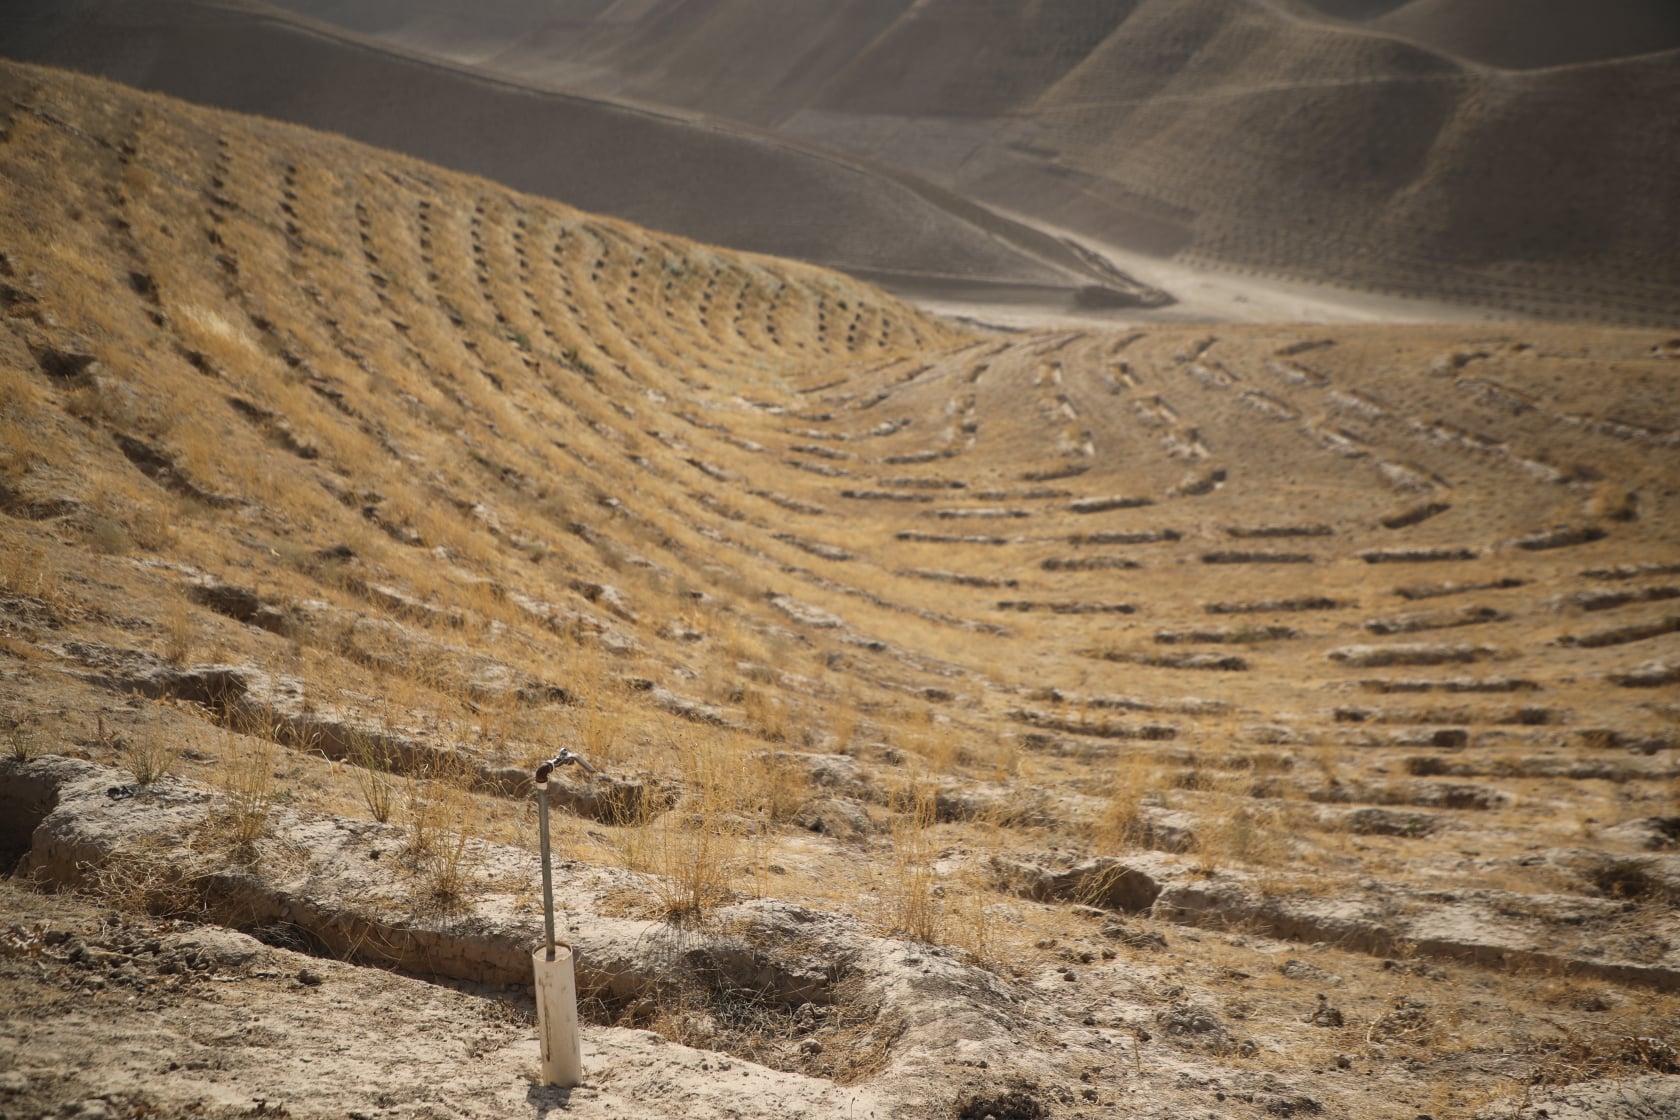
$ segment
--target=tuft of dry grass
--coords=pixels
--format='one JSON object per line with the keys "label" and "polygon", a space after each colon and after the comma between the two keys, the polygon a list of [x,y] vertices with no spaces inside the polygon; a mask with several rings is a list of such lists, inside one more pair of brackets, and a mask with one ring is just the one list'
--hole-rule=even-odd
{"label": "tuft of dry grass", "polygon": [[163,657],[173,665],[183,666],[190,660],[197,641],[197,628],[189,605],[184,599],[178,598],[170,602],[160,622],[163,636]]}
{"label": "tuft of dry grass", "polygon": [[408,839],[403,854],[415,874],[426,903],[447,911],[459,909],[469,898],[478,874],[469,853],[481,830],[480,813],[469,791],[470,774],[463,764],[441,762],[428,773],[409,780],[406,789]]}
{"label": "tuft of dry grass", "polygon": [[934,790],[928,781],[911,779],[902,793],[901,803],[903,807],[892,828],[893,859],[887,909],[891,931],[925,943],[936,944],[943,940],[947,915],[934,864],[937,853],[931,832],[936,819]]}
{"label": "tuft of dry grass", "polygon": [[349,757],[356,782],[363,801],[374,820],[382,824],[390,821],[395,807],[398,785],[391,773],[392,769],[388,753],[380,739],[375,735],[354,731],[351,735]]}
{"label": "tuft of dry grass", "polygon": [[726,819],[683,818],[673,813],[651,826],[654,830],[650,847],[652,859],[648,884],[666,918],[678,922],[697,921],[714,909],[735,900],[739,869],[734,865],[742,849],[742,831],[737,822]]}
{"label": "tuft of dry grass", "polygon": [[750,740],[733,731],[708,729],[684,733],[676,742],[684,796],[676,807],[664,812],[645,799],[623,809],[614,824],[611,846],[621,866],[642,876],[661,916],[678,923],[691,923],[740,896],[743,882],[761,886],[773,823],[791,813],[802,799],[803,774],[775,752],[755,748]]}
{"label": "tuft of dry grass", "polygon": [[51,603],[57,599],[61,588],[60,572],[50,563],[45,549],[38,545],[9,545],[0,551],[0,589],[10,594],[25,595]]}
{"label": "tuft of dry grass", "polygon": [[147,729],[132,740],[123,752],[124,763],[139,785],[149,785],[163,778],[178,761],[181,753],[179,748],[165,739],[161,730]]}
{"label": "tuft of dry grass", "polygon": [[211,810],[210,820],[213,826],[224,833],[232,843],[236,858],[251,858],[254,843],[268,832],[271,813],[276,803],[275,772],[281,751],[269,738],[228,734],[221,750],[221,763],[217,778],[221,797]]}
{"label": "tuft of dry grass", "polygon": [[4,737],[6,756],[17,762],[27,762],[38,756],[41,752],[38,730],[27,718],[11,709],[0,710],[0,736]]}
{"label": "tuft of dry grass", "polygon": [[1103,802],[1100,814],[1090,825],[1090,841],[1102,852],[1121,852],[1138,847],[1142,841],[1145,828],[1142,810],[1146,798],[1152,791],[1158,779],[1157,771],[1147,753],[1139,749],[1122,753],[1116,760],[1107,779],[1107,795]]}

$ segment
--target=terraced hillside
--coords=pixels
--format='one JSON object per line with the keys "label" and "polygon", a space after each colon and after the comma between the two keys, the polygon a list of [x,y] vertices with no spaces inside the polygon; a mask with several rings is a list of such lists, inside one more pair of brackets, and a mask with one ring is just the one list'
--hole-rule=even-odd
{"label": "terraced hillside", "polygon": [[[1174,1115],[1508,1116],[1516,1106],[1672,1107],[1680,938],[1675,915],[1680,656],[1680,340],[1650,332],[1535,326],[989,331],[945,322],[834,272],[701,246],[302,129],[205,110],[53,70],[0,66],[0,673],[9,757],[0,763],[0,849],[17,865],[0,952],[7,1099],[30,1116],[98,1096],[109,1115],[328,1115],[371,1106],[481,1116],[562,1103],[582,1115]],[[560,1102],[525,1084],[536,1057],[520,1008],[538,916],[529,770],[565,745],[601,767],[556,782],[562,932],[578,949],[592,1087]],[[460,997],[365,965],[479,985]],[[269,945],[181,926],[185,920],[236,925]],[[41,900],[22,875],[92,893]]]}
{"label": "terraced hillside", "polygon": [[695,116],[680,107],[661,111],[508,80],[352,36],[262,4],[161,0],[66,3],[18,1],[0,16],[0,56],[72,68],[215,107],[259,114],[330,131],[491,179],[508,186],[700,240],[819,263],[906,291],[956,291],[973,299],[1026,299],[1050,305],[1156,306],[1171,299],[1122,275],[1105,261],[918,178]]}
{"label": "terraced hillside", "polygon": [[1201,269],[1300,278],[1356,290],[1435,299],[1541,318],[1677,326],[1680,228],[1672,122],[1680,111],[1680,17],[1668,0],[1451,0],[1397,4],[1294,0],[1146,0],[1134,3],[857,0],[811,7],[768,0],[673,0],[632,10],[590,2],[469,4],[386,4],[371,0],[286,0],[283,6],[508,76],[733,119],[911,172],[1007,213],[1028,215],[1093,243],[1173,258]]}

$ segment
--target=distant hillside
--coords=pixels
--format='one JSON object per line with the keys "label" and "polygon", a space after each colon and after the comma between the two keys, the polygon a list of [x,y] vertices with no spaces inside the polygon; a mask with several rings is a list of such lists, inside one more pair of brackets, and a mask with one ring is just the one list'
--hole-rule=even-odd
{"label": "distant hillside", "polygon": [[304,25],[275,9],[170,0],[24,4],[0,18],[0,53],[77,68],[197,102],[319,127],[600,212],[718,244],[817,262],[909,289],[936,285],[942,290],[1025,288],[1052,302],[1090,285],[1109,285],[1115,300],[1164,300],[1052,239],[909,176],[799,149],[786,141],[592,99],[498,81]]}
{"label": "distant hillside", "polygon": [[856,0],[813,7],[770,0],[666,0],[632,10],[589,2],[289,0],[288,6],[426,51],[463,59],[511,75],[743,121],[910,171],[993,206],[1028,215],[1101,241],[1197,262],[1550,315],[1671,323],[1680,304],[1680,144],[1671,142],[1680,99],[1680,7],[1666,1],[1360,0],[1139,0],[1119,3]]}
{"label": "distant hillside", "polygon": [[1370,21],[1374,28],[1405,35],[1431,47],[1497,66],[1522,69],[1559,66],[1680,49],[1680,5],[1668,0],[1411,0],[1399,5],[1381,5],[1393,9]]}

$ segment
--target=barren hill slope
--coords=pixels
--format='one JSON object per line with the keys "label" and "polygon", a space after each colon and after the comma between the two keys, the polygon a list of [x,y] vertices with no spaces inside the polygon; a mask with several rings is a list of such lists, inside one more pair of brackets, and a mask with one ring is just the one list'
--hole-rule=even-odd
{"label": "barren hill slope", "polygon": [[[914,172],[981,201],[1109,244],[1194,262],[1488,306],[1527,315],[1672,325],[1680,299],[1680,210],[1670,184],[1680,179],[1673,122],[1680,118],[1675,7],[1661,0],[1368,4],[1283,5],[1252,0],[1151,0],[1122,4],[872,0],[822,6],[823,19],[808,19],[809,7],[756,0],[684,0],[604,13],[595,4],[498,4],[486,29],[478,5],[430,4],[418,9],[295,0],[290,6],[513,75],[741,120]],[[1550,69],[1498,70],[1483,63]]]}
{"label": "barren hill slope", "polygon": [[115,3],[20,3],[0,17],[0,54],[68,66],[218,107],[262,114],[344,134],[577,205],[711,242],[814,261],[908,288],[1027,289],[1047,301],[1071,303],[1079,288],[1104,283],[1120,303],[1164,300],[1052,239],[902,173],[880,170],[723,125],[495,79],[346,37],[265,6],[167,0]]}
{"label": "barren hill slope", "polygon": [[1622,0],[1606,3],[1583,0],[1469,0],[1411,0],[1371,21],[1371,26],[1410,37],[1437,49],[1496,66],[1525,69],[1559,66],[1680,49],[1680,9],[1661,0]]}
{"label": "barren hill slope", "polygon": [[[836,272],[693,244],[317,132],[200,108],[55,70],[0,64],[0,857],[24,873],[1,887],[0,1032],[8,1110],[219,1117],[412,1109],[479,1117],[564,1104],[569,1114],[1035,1116],[1507,1115],[1520,1101],[1626,1118],[1672,1109],[1679,974],[1675,785],[1680,671],[1680,341],[1663,332],[1534,326],[987,332],[950,325]],[[562,1101],[536,1087],[525,988],[539,917],[529,772],[564,745],[602,769],[554,783],[562,934],[577,947],[591,1085]],[[452,994],[380,969],[477,986]],[[30,881],[90,892],[42,900]]]}

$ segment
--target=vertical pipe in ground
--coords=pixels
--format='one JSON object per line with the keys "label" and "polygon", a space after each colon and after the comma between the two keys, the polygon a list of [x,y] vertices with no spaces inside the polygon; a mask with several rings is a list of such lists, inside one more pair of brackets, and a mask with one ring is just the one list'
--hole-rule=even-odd
{"label": "vertical pipe in ground", "polygon": [[540,946],[533,952],[541,1059],[541,1076],[543,1083],[571,1089],[583,1083],[581,1049],[577,1022],[575,978],[571,948],[562,945],[551,950]]}
{"label": "vertical pipe in ground", "polygon": [[537,771],[536,787],[539,807],[539,831],[545,929],[544,943],[536,948],[533,955],[541,1060],[541,1076],[543,1083],[571,1089],[582,1083],[581,1048],[577,1020],[574,964],[570,947],[556,944],[553,904],[547,780],[549,767]]}

